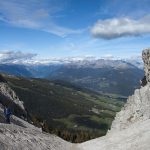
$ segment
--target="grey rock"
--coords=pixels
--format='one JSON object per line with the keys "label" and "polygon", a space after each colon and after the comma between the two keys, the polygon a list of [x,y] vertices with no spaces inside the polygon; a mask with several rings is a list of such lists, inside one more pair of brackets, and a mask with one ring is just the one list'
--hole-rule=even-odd
{"label": "grey rock", "polygon": [[144,69],[147,81],[148,82],[150,82],[150,48],[148,49],[143,50],[142,54],[142,58],[144,63]]}
{"label": "grey rock", "polygon": [[7,98],[16,104],[21,107],[21,109],[25,110],[23,103],[23,101],[20,101],[20,100],[14,91],[9,87],[7,83],[0,82],[0,94],[6,97],[7,100]]}
{"label": "grey rock", "polygon": [[142,120],[146,120],[150,118],[150,84],[149,82],[146,86],[139,88],[141,89],[136,89],[134,95],[130,96],[127,101],[127,102],[120,112],[116,115],[115,119],[112,124],[111,129],[109,132],[114,132],[120,130],[126,129],[127,128],[134,123]]}

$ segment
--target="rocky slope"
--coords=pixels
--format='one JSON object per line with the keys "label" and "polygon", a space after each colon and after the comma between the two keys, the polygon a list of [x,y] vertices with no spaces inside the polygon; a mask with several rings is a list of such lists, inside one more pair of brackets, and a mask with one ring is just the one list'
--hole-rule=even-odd
{"label": "rocky slope", "polygon": [[27,113],[24,107],[23,103],[18,97],[15,92],[11,89],[7,83],[7,81],[2,77],[4,76],[0,75],[0,104],[5,105],[9,105],[9,106],[13,112],[13,114],[14,114],[19,117],[25,118],[27,117]]}
{"label": "rocky slope", "polygon": [[22,149],[23,150],[27,149],[32,150],[32,149],[43,150],[100,150],[149,150],[150,148],[150,91],[150,82],[149,78],[150,70],[149,71],[150,63],[149,57],[150,51],[150,49],[143,51],[143,59],[145,64],[144,69],[146,73],[146,78],[148,82],[147,85],[136,90],[135,91],[134,95],[129,97],[127,103],[117,115],[112,125],[111,129],[106,136],[89,141],[79,144],[73,144],[66,142],[59,138],[53,135],[42,133],[38,128],[29,126],[23,127],[16,125],[11,124],[11,125],[0,124],[0,149],[5,150],[9,149],[9,150],[13,149],[18,150]]}
{"label": "rocky slope", "polygon": [[[54,135],[43,133],[41,129],[36,127],[17,117],[13,116],[11,118],[11,122],[10,126],[9,124],[0,123],[0,150],[36,150],[70,150],[73,145],[70,143],[65,141]],[[2,123],[3,121],[2,109],[0,109],[0,119]]]}
{"label": "rocky slope", "polygon": [[76,147],[76,150],[149,150],[150,148],[150,142],[149,144],[150,138],[150,130],[149,128],[150,124],[150,120],[148,119],[149,120],[141,121],[137,122],[131,125],[130,126],[130,127],[125,129],[121,131],[117,131],[114,133],[110,133],[105,136],[101,138],[97,138],[97,139],[86,142],[81,144]]}
{"label": "rocky slope", "polygon": [[[29,123],[24,120],[20,119],[23,117],[25,119],[26,112],[23,103],[18,97],[14,91],[9,87],[7,83],[1,75],[0,76],[0,150],[32,150],[30,149],[37,150],[70,150],[73,145],[73,144],[70,143],[65,141],[54,135],[43,133],[41,128],[38,128]],[[4,105],[9,105],[9,106],[15,115],[19,116],[20,118],[17,117],[13,115],[11,117],[11,124],[5,124],[5,119],[3,113],[3,109]]]}

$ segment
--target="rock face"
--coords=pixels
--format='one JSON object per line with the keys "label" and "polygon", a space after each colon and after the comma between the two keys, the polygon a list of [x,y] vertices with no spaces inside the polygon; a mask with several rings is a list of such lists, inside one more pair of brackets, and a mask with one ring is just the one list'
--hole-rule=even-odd
{"label": "rock face", "polygon": [[70,147],[74,146],[70,143],[65,141],[54,135],[45,134],[35,129],[31,128],[23,128],[19,126],[13,125],[14,124],[10,125],[0,124],[0,149],[3,150],[74,150]]}
{"label": "rock face", "polygon": [[150,124],[150,120],[148,119],[149,120],[141,121],[137,122],[131,125],[127,128],[123,130],[119,131],[116,130],[116,132],[107,134],[106,136],[89,141],[86,142],[78,145],[76,148],[76,150],[150,150],[150,127],[149,129]]}
{"label": "rock face", "polygon": [[142,54],[142,58],[144,63],[144,67],[145,75],[148,83],[149,81],[150,83],[150,49],[145,49],[147,50],[143,50]]}
{"label": "rock face", "polygon": [[114,132],[120,130],[126,129],[127,128],[134,123],[139,121],[146,120],[150,118],[150,83],[148,83],[148,84],[140,89],[135,90],[135,91],[134,95],[133,95],[128,98],[127,102],[120,112],[118,113],[117,114],[115,119],[112,124],[112,126],[110,132]]}
{"label": "rock face", "polygon": [[[58,137],[57,136],[44,133],[43,133],[41,129],[36,127],[21,119],[14,116],[11,117],[11,122],[10,126],[9,124],[0,123],[0,150],[71,150],[71,147],[74,145],[70,143],[65,141]],[[0,109],[0,119],[2,123],[3,112],[1,108]]]}
{"label": "rock face", "polygon": [[1,74],[0,77],[0,103],[4,105],[8,105],[11,109],[14,112],[12,113],[20,117],[26,118],[27,114],[27,113],[24,107],[23,103],[18,97],[15,92],[11,89],[5,80],[2,76]]}
{"label": "rock face", "polygon": [[5,96],[7,101],[7,99],[8,99],[13,102],[19,106],[24,110],[25,109],[22,101],[20,101],[18,97],[14,91],[7,85],[7,83],[0,82],[0,91],[1,95]]}

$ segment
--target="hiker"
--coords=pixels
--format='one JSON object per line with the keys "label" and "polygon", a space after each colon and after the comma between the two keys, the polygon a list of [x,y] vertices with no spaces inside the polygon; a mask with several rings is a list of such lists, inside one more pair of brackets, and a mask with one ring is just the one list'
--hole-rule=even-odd
{"label": "hiker", "polygon": [[145,75],[142,79],[141,81],[140,79],[140,84],[143,88],[147,83],[146,77]]}
{"label": "hiker", "polygon": [[4,109],[4,113],[6,121],[6,123],[10,124],[10,117],[12,113],[9,107],[7,106],[5,106]]}

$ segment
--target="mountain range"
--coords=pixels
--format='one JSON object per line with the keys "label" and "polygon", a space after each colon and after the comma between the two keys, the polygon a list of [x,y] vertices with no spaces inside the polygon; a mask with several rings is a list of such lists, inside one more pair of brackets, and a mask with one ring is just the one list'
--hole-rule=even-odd
{"label": "mountain range", "polygon": [[84,88],[87,88],[94,91],[105,94],[115,94],[123,96],[127,96],[131,94],[134,90],[135,88],[139,88],[140,87],[139,82],[142,78],[144,74],[142,67],[142,64],[140,60],[129,59],[127,60],[117,60],[95,59],[86,59],[88,58],[80,60],[68,60],[60,61],[56,63],[38,64],[40,63],[34,64],[1,64],[0,67],[0,72],[12,74],[14,75],[26,77],[43,78],[51,80],[63,80]]}

